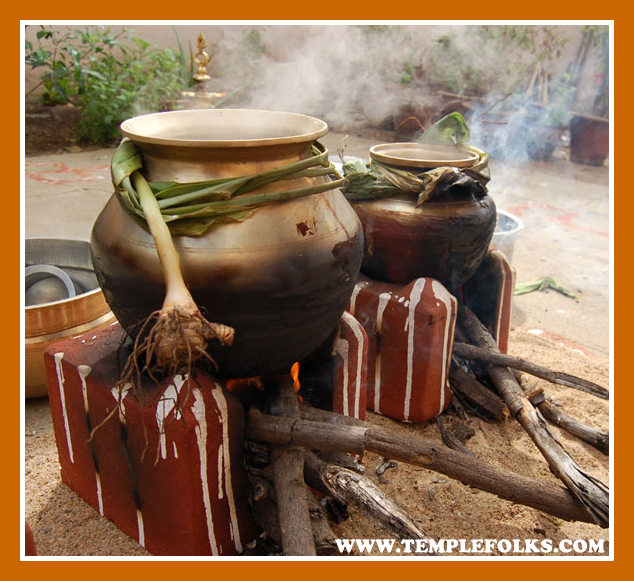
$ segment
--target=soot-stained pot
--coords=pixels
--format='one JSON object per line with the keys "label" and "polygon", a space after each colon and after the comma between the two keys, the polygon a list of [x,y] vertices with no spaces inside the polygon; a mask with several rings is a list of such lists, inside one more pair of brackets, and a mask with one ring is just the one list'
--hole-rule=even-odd
{"label": "soot-stained pot", "polygon": [[[475,273],[487,250],[495,228],[496,212],[494,201],[488,195],[478,196],[462,189],[428,200],[417,207],[417,195],[405,192],[386,198],[357,202],[352,204],[362,223],[365,236],[365,247],[362,272],[375,279],[395,283],[406,284],[419,277],[432,277],[454,292]],[[468,168],[479,159],[472,151],[458,147],[409,143],[394,143],[374,146],[370,150],[370,157],[390,166],[417,172],[444,166]]]}
{"label": "soot-stained pot", "polygon": [[[216,224],[201,237],[174,236],[185,280],[197,304],[209,320],[235,327],[235,340],[230,348],[210,344],[209,351],[224,377],[249,377],[288,372],[292,364],[308,356],[331,335],[346,307],[359,272],[363,249],[363,233],[357,216],[339,189],[264,206],[243,222]],[[180,111],[145,115],[123,122],[121,131],[138,145],[143,158],[143,172],[147,180],[189,182],[216,178],[243,176],[279,167],[307,157],[313,143],[327,132],[327,124],[315,118],[284,112],[221,109]],[[94,224],[91,243],[95,270],[109,305],[128,334],[134,337],[138,324],[162,304],[164,293],[163,277],[152,237],[123,210],[115,197],[111,198]],[[301,178],[269,184],[258,191],[277,191],[311,186],[328,178],[322,177]]]}

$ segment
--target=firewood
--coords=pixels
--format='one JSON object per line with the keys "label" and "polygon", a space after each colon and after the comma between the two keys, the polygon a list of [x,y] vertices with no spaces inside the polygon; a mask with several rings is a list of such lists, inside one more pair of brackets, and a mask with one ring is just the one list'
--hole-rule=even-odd
{"label": "firewood", "polygon": [[460,393],[470,401],[481,407],[492,416],[499,420],[507,420],[509,416],[508,408],[501,398],[500,398],[475,378],[463,370],[463,369],[452,367],[449,374],[450,383],[452,388]]}
{"label": "firewood", "polygon": [[609,400],[609,391],[596,383],[566,373],[554,371],[514,356],[510,356],[502,353],[462,342],[455,342],[453,348],[453,353],[461,357],[513,368],[535,376],[553,383],[580,390],[605,400]]}
{"label": "firewood", "polygon": [[333,497],[339,501],[353,506],[370,517],[372,521],[392,535],[399,539],[429,538],[428,534],[418,525],[414,519],[392,500],[373,482],[363,475],[343,467],[325,463],[314,453],[308,452],[306,456],[305,468],[308,482],[317,482],[324,486]]}
{"label": "firewood", "polygon": [[548,421],[591,445],[603,453],[609,456],[609,431],[595,428],[585,425],[563,411],[542,396],[536,398],[529,396],[531,401]]}
{"label": "firewood", "polygon": [[[450,449],[416,435],[402,436],[389,429],[381,428],[352,418],[334,419],[328,424],[318,418],[331,418],[340,414],[302,407],[302,420],[266,415],[252,408],[247,424],[247,438],[283,445],[293,444],[313,449],[343,451],[360,455],[367,451],[439,472],[473,487],[495,494],[502,498],[531,507],[565,520],[572,521],[595,522],[589,513],[567,489],[542,481],[538,481],[486,463],[476,458]],[[318,419],[304,419],[310,416]]]}
{"label": "firewood", "polygon": [[250,473],[249,478],[251,490],[249,501],[251,506],[253,518],[257,524],[265,533],[267,538],[271,540],[277,548],[282,546],[281,534],[274,492],[269,481],[265,478]]}
{"label": "firewood", "polygon": [[359,457],[340,452],[324,451],[316,451],[319,458],[328,464],[334,464],[351,470],[361,474],[365,474],[365,468],[360,461]]}
{"label": "firewood", "polygon": [[313,494],[308,496],[311,523],[317,555],[324,556],[340,555],[335,539],[336,538],[328,523],[322,507]]}
{"label": "firewood", "polygon": [[[250,503],[254,519],[260,528],[264,531],[269,543],[278,548],[282,546],[282,537],[275,495],[270,481],[265,477],[259,475],[249,474],[251,488]],[[317,555],[322,556],[336,555],[340,553],[336,549],[335,537],[326,520],[324,512],[313,494],[308,494],[310,521]]]}
{"label": "firewood", "polygon": [[[488,373],[491,380],[504,399],[513,417],[515,417],[531,438],[546,460],[553,471],[588,510],[597,524],[603,527],[609,527],[609,491],[607,486],[582,470],[568,453],[550,430],[543,416],[530,402],[510,369],[497,365],[490,365]],[[498,353],[496,342],[488,331],[468,307],[459,306],[459,321],[467,335],[474,344],[493,353]]]}
{"label": "firewood", "polygon": [[[303,474],[305,450],[295,445],[283,446],[272,446],[271,457],[271,472],[273,476],[283,553],[286,556],[316,556],[316,549],[311,524],[308,500],[309,492],[305,484]],[[292,380],[288,377],[282,379],[279,383],[279,393],[275,401],[275,408],[284,416],[290,419],[299,418],[299,404],[293,388]]]}

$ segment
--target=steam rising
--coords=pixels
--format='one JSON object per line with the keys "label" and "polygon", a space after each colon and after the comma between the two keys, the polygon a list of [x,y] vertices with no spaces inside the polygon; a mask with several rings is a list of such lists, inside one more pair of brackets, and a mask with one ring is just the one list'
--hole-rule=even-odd
{"label": "steam rising", "polygon": [[403,102],[413,101],[419,104],[430,102],[429,96],[405,86],[401,82],[404,64],[410,61],[418,50],[411,38],[417,27],[348,26],[307,26],[293,27],[281,26],[261,27],[250,32],[238,29],[226,29],[219,47],[218,64],[225,73],[218,81],[228,86],[230,91],[238,89],[240,106],[298,112],[319,116],[335,127],[350,127],[361,123],[375,127],[386,122]]}
{"label": "steam rising", "polygon": [[[399,25],[377,26],[346,25],[284,25],[211,27],[215,52],[212,62],[212,89],[226,91],[231,95],[224,106],[291,111],[313,115],[326,120],[333,130],[349,131],[360,126],[393,129],[408,111],[414,113],[425,127],[442,117],[439,107],[448,100],[447,93],[473,97],[462,111],[471,126],[473,144],[487,149],[491,154],[521,160],[535,154],[525,140],[533,127],[568,124],[567,113],[584,95],[565,79],[579,54],[578,41],[582,26],[506,27],[501,26]],[[538,59],[548,71],[546,99],[526,91]],[[514,36],[509,40],[505,33],[520,30],[536,31],[530,49]],[[526,107],[527,102],[544,100],[542,107]],[[589,76],[597,72],[597,62],[590,62]],[[561,132],[552,139],[561,139]]]}

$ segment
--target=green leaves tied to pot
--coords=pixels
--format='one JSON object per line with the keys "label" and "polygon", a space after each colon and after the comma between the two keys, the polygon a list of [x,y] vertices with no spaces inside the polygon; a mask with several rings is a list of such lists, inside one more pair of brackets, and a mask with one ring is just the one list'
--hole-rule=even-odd
{"label": "green leaves tied to pot", "polygon": [[409,192],[417,194],[417,206],[429,200],[451,194],[464,195],[471,194],[476,200],[484,197],[489,179],[487,154],[479,149],[469,145],[470,131],[462,115],[456,112],[444,117],[431,127],[418,141],[425,144],[458,146],[475,156],[475,162],[469,167],[461,169],[451,166],[444,166],[418,171],[413,171],[384,164],[373,158],[367,165],[359,160],[345,161],[342,150],[339,151],[346,180],[341,189],[345,196],[352,201],[368,200],[392,196],[401,192]]}
{"label": "green leaves tied to pot", "polygon": [[[158,202],[164,220],[174,235],[198,236],[203,234],[215,223],[225,221],[244,221],[261,207],[276,202],[323,192],[339,187],[344,181],[328,160],[328,150],[317,141],[311,149],[311,157],[271,170],[252,175],[187,183],[169,182],[149,182],[149,186]],[[122,206],[143,227],[147,229],[144,214],[131,178],[135,172],[141,173],[143,164],[141,154],[134,142],[124,138],[115,152],[111,164],[111,176],[117,197]],[[332,176],[338,179],[324,181],[315,185],[297,189],[262,193],[255,191],[272,182],[307,177]]]}
{"label": "green leaves tied to pot", "polygon": [[475,178],[468,172],[453,167],[445,166],[415,173],[405,170],[388,166],[373,159],[368,166],[359,163],[343,162],[343,172],[346,180],[340,188],[348,200],[353,201],[368,200],[392,196],[402,192],[409,192],[417,194],[417,205],[421,205],[428,200],[446,195],[451,189],[454,194],[458,189],[465,193],[470,193],[476,199],[480,199],[486,195],[487,191],[481,180]]}

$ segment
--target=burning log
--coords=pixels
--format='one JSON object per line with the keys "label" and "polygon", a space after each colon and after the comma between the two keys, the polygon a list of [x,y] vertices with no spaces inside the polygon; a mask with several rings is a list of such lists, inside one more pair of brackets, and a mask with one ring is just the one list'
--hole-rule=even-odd
{"label": "burning log", "polygon": [[461,342],[455,342],[453,349],[453,354],[469,359],[475,359],[487,363],[508,367],[522,371],[553,383],[580,390],[605,400],[609,400],[609,392],[603,387],[587,380],[565,373],[551,370],[517,357],[511,356],[485,348]]}
{"label": "burning log", "polygon": [[[270,466],[262,472],[263,476],[270,474],[272,478],[276,501],[272,502],[271,485],[261,476],[253,476],[252,481],[252,502],[257,521],[273,540],[281,544],[284,555],[298,555],[332,554],[334,549],[334,536],[324,519],[323,511],[304,483],[304,477],[309,484],[331,496],[340,503],[352,505],[369,515],[371,519],[389,532],[401,538],[427,538],[428,536],[409,515],[390,499],[370,480],[358,472],[339,465],[325,462],[304,446],[293,443],[273,443]],[[275,386],[279,390],[272,407],[279,417],[295,422],[300,418],[298,399],[289,378],[282,378]],[[349,456],[336,452],[330,455],[334,460],[348,463]],[[346,418],[339,414],[331,414],[331,418]]]}
{"label": "burning log", "polygon": [[[273,446],[271,456],[271,470],[274,482],[277,508],[283,552],[287,556],[312,556],[317,554],[311,524],[309,502],[308,498],[310,493],[306,487],[303,476],[305,452],[303,448],[292,445],[287,446]],[[288,377],[281,380],[278,385],[279,392],[274,405],[279,411],[281,415],[292,420],[299,418],[299,403],[293,387],[292,379]]]}
{"label": "burning log", "polygon": [[565,520],[572,521],[595,522],[587,511],[569,491],[545,482],[540,482],[485,463],[475,458],[417,436],[403,437],[390,430],[373,426],[365,422],[310,408],[301,408],[302,419],[298,420],[264,414],[255,409],[250,412],[246,433],[248,438],[281,445],[296,445],[325,450],[344,451],[360,455],[367,451],[439,472],[461,481],[465,484],[497,495],[502,498],[531,507]]}
{"label": "burning log", "polygon": [[[541,413],[532,405],[509,368],[493,364],[489,366],[489,377],[503,397],[511,413],[523,427],[547,461],[553,471],[566,485],[587,509],[596,523],[605,528],[609,526],[609,490],[605,485],[582,470],[550,431]],[[459,312],[460,321],[467,335],[476,346],[494,353],[499,353],[494,339],[469,308],[461,306]]]}

